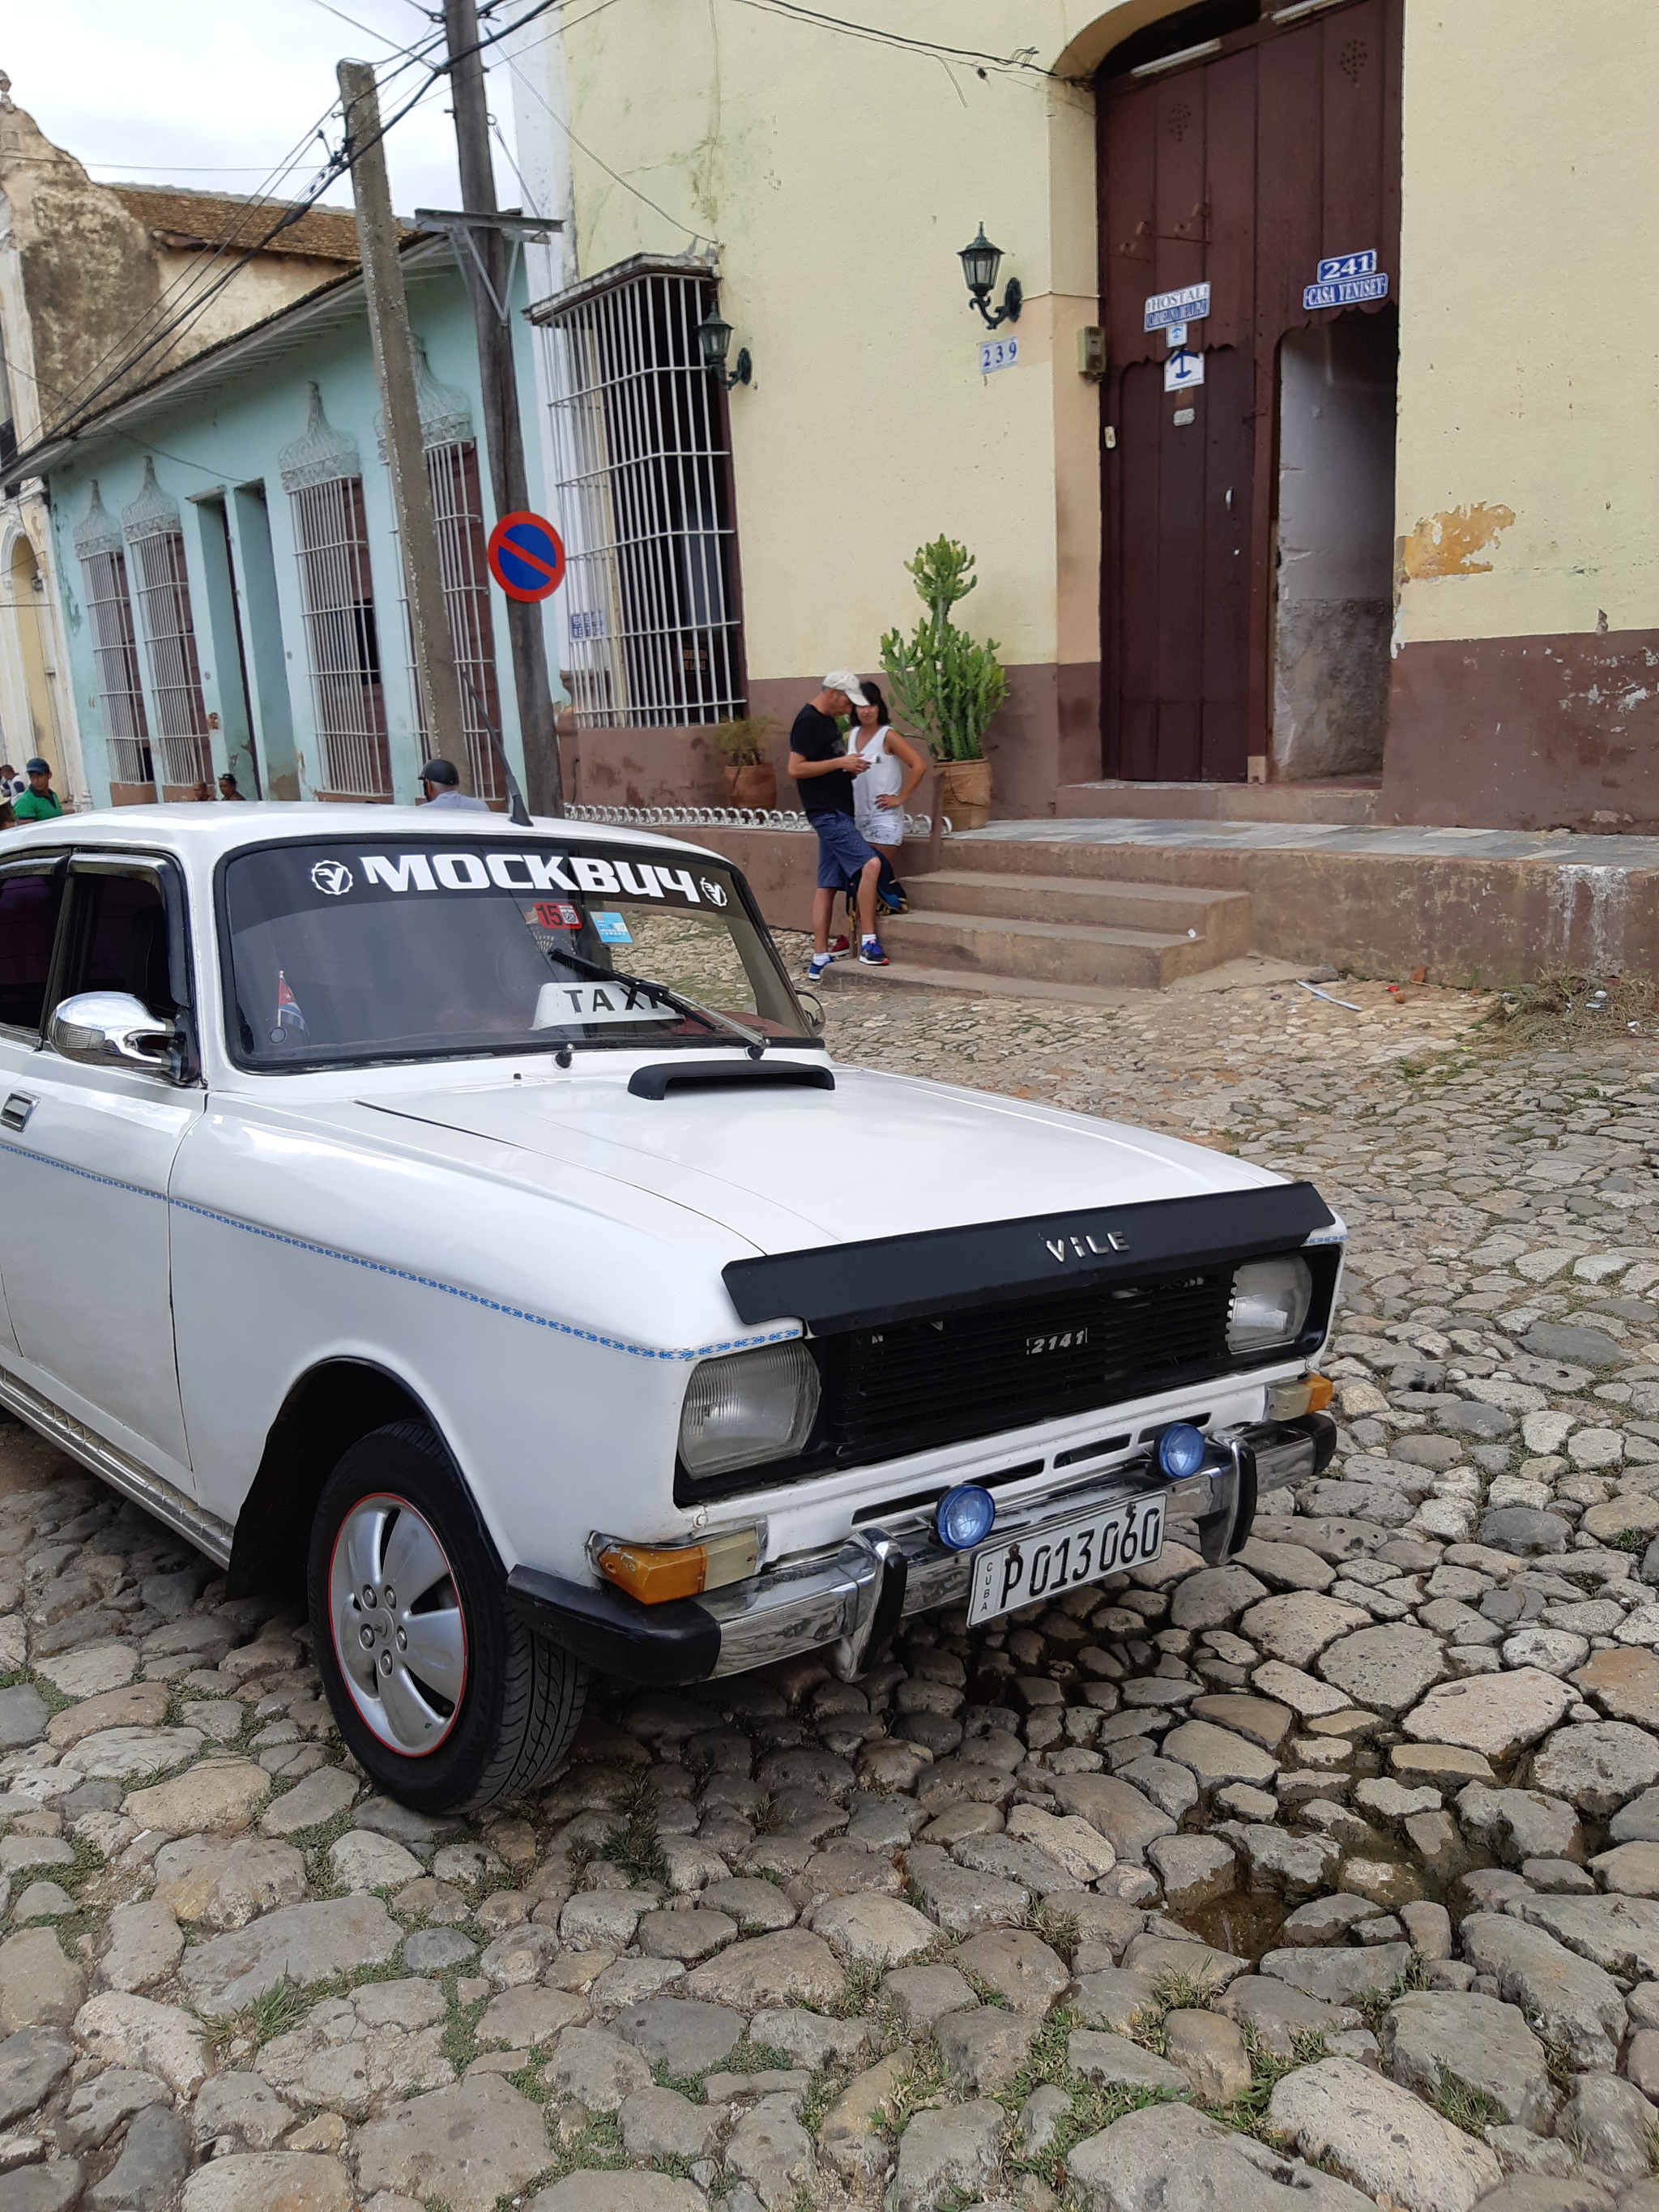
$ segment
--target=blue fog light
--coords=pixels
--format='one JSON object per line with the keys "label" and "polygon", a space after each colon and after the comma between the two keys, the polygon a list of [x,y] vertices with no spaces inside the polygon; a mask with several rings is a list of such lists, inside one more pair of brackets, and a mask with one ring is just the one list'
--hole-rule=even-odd
{"label": "blue fog light", "polygon": [[1204,1463],[1208,1448],[1203,1432],[1189,1423],[1177,1423],[1164,1431],[1158,1441],[1157,1457],[1162,1473],[1173,1480],[1195,1474]]}
{"label": "blue fog light", "polygon": [[990,1533],[995,1518],[995,1502],[988,1492],[975,1486],[962,1486],[949,1492],[939,1504],[936,1513],[936,1531],[941,1542],[952,1550],[968,1551],[980,1545]]}

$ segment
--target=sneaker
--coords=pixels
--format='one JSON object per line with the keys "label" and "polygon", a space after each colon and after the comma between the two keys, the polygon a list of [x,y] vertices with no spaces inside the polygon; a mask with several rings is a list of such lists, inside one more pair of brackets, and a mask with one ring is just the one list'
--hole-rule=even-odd
{"label": "sneaker", "polygon": [[844,934],[834,939],[830,948],[831,957],[846,956],[851,952],[852,948],[849,938]]}
{"label": "sneaker", "polygon": [[823,977],[831,965],[836,956],[832,951],[821,955],[816,954],[810,958],[806,973],[808,982],[817,982]]}
{"label": "sneaker", "polygon": [[858,957],[860,964],[885,965],[890,963],[878,939],[872,935],[861,939]]}

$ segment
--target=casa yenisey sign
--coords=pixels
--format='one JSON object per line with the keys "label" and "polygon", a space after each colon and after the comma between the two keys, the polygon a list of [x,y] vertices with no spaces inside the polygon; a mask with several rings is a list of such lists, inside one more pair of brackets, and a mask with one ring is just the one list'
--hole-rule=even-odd
{"label": "casa yenisey sign", "polygon": [[1315,283],[1304,289],[1304,312],[1370,302],[1388,298],[1389,276],[1376,270],[1377,252],[1374,249],[1320,259]]}

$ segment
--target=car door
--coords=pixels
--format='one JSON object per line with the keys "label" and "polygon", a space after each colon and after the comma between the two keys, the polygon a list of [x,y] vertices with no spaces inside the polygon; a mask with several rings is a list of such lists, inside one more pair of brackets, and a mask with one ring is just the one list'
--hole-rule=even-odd
{"label": "car door", "polygon": [[23,1139],[33,1097],[26,1079],[38,1055],[66,869],[64,855],[45,855],[0,866],[0,1367],[18,1349],[7,1295],[8,1259],[4,1226],[15,1212],[21,1183],[29,1172]]}
{"label": "car door", "polygon": [[85,854],[70,860],[47,1005],[47,1037],[8,1080],[21,1127],[6,1132],[11,1200],[0,1224],[0,1264],[23,1380],[179,1488],[192,1492],[177,1375],[169,1274],[168,1183],[175,1152],[204,1102],[199,1085],[179,1079],[191,1056],[176,1055],[173,1068],[79,1063],[62,1057],[50,1044],[50,1009],[83,991],[130,992],[159,1018],[174,1018],[188,996],[182,878],[166,860]]}

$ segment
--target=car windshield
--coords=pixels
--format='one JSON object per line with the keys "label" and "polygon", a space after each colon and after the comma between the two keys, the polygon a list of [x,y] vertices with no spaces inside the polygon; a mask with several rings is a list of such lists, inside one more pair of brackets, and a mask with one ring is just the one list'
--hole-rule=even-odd
{"label": "car windshield", "polygon": [[230,1047],[243,1065],[272,1071],[370,1060],[583,1046],[676,1047],[743,1042],[731,1023],[766,1041],[814,1042],[777,957],[727,865],[702,856],[528,837],[516,842],[415,836],[380,842],[321,841],[257,848],[233,856],[223,871]]}

